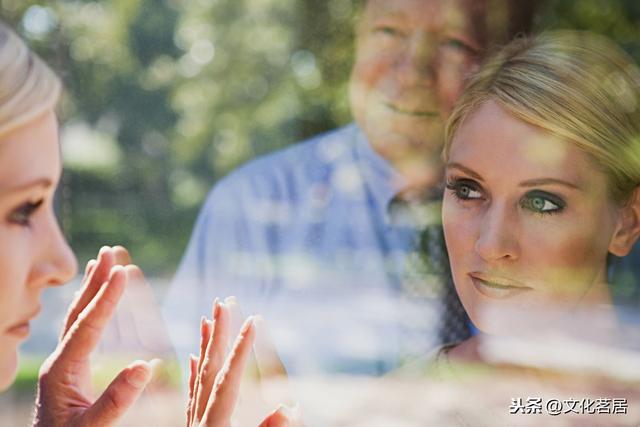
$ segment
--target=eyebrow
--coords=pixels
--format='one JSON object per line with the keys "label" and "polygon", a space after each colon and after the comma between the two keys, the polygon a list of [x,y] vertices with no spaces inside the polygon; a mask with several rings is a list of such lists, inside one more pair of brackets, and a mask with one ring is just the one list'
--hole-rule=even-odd
{"label": "eyebrow", "polygon": [[371,25],[377,23],[391,20],[392,21],[403,21],[407,18],[405,13],[401,11],[393,10],[386,10],[381,12],[377,15],[372,17],[370,20]]}
{"label": "eyebrow", "polygon": [[53,186],[53,182],[48,178],[40,178],[30,182],[14,187],[0,187],[0,194],[12,194],[21,193],[32,189],[37,188],[47,189]]}
{"label": "eyebrow", "polygon": [[[581,190],[580,186],[574,183],[565,180],[554,178],[538,178],[524,181],[518,184],[518,186],[527,188],[545,185],[561,185],[572,189]],[[484,181],[480,174],[465,166],[459,163],[455,162],[451,162],[444,167],[449,168],[453,168],[458,169],[480,181]]]}
{"label": "eyebrow", "polygon": [[525,187],[532,187],[544,185],[560,185],[568,187],[573,189],[580,190],[581,188],[579,185],[563,180],[555,178],[541,178],[539,179],[534,179],[521,182],[518,186]]}
{"label": "eyebrow", "polygon": [[444,167],[447,168],[453,168],[458,169],[475,178],[480,181],[484,181],[482,177],[478,173],[467,167],[462,165],[462,164],[455,162],[450,162]]}

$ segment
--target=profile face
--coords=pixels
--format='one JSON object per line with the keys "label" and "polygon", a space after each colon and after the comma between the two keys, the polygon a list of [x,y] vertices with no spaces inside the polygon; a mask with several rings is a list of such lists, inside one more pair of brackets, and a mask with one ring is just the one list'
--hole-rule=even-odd
{"label": "profile face", "polygon": [[[569,310],[581,304],[610,302],[606,280],[606,258],[620,219],[620,207],[612,200],[605,174],[596,167],[590,157],[573,144],[557,138],[512,116],[493,101],[487,101],[467,117],[453,137],[445,170],[447,188],[443,204],[443,225],[456,289],[464,306],[473,322],[484,332],[500,334],[518,333],[510,319],[489,320],[485,316],[487,312],[527,315],[552,306]],[[540,325],[553,319],[538,319]]]}
{"label": "profile face", "polygon": [[49,112],[30,123],[0,138],[0,273],[0,363],[0,390],[6,388],[13,380],[17,367],[17,347],[29,335],[29,322],[39,313],[41,292],[48,286],[59,285],[71,279],[77,270],[76,261],[59,228],[53,209],[54,194],[61,172],[57,122],[53,112]]}
{"label": "profile face", "polygon": [[350,98],[353,115],[375,149],[386,158],[392,160],[417,154],[439,154],[443,125],[462,89],[464,80],[478,65],[479,37],[476,33],[478,8],[467,1],[419,0],[369,0],[357,30],[356,57],[350,81]]}

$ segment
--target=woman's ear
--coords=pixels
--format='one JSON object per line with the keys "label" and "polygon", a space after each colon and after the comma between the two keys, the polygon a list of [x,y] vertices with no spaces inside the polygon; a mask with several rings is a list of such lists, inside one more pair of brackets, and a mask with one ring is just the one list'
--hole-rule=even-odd
{"label": "woman's ear", "polygon": [[627,203],[621,209],[621,214],[616,229],[609,246],[609,252],[619,257],[626,256],[640,236],[640,187],[636,187]]}

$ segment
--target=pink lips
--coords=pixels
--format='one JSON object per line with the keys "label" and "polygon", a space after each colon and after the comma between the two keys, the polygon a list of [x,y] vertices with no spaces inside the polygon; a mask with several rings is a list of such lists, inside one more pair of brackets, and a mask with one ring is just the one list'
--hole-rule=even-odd
{"label": "pink lips", "polygon": [[512,297],[531,290],[532,288],[519,282],[501,277],[483,274],[485,273],[474,272],[469,274],[469,275],[474,286],[478,292],[486,297],[491,298],[502,299]]}
{"label": "pink lips", "polygon": [[8,334],[21,339],[25,339],[29,336],[30,330],[30,326],[28,322],[11,327],[7,331]]}
{"label": "pink lips", "polygon": [[30,320],[36,317],[39,313],[42,308],[39,307],[35,310],[21,322],[14,325],[10,327],[6,330],[6,333],[17,338],[21,339],[25,339],[29,336],[30,332],[30,323],[29,325]]}

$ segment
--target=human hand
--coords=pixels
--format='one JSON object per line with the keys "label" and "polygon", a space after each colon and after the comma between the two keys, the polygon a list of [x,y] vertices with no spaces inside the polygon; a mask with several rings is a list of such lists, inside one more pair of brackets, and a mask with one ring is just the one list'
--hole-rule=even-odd
{"label": "human hand", "polygon": [[[256,375],[252,377],[251,391],[245,394],[240,405],[245,406],[238,409],[239,413],[239,421],[241,425],[251,425],[255,418],[255,409],[259,412],[265,412],[276,406],[284,404],[294,408],[298,406],[294,398],[294,394],[291,389],[286,369],[277,352],[275,342],[265,319],[261,316],[254,316],[255,340],[248,364]],[[228,307],[231,317],[231,332],[237,333],[245,317],[238,301],[233,295],[224,299],[224,305]]]}
{"label": "human hand", "polygon": [[[200,358],[192,356],[190,362],[189,395],[189,404],[187,408],[187,427],[228,427],[232,425],[232,417],[239,394],[242,374],[251,354],[256,335],[255,318],[249,317],[244,323],[229,355],[225,358],[231,324],[230,308],[225,304],[215,301],[213,312],[213,322],[203,318],[201,322]],[[280,427],[300,425],[295,412],[284,406],[280,406],[261,422],[260,427]]]}
{"label": "human hand", "polygon": [[68,311],[58,346],[40,368],[34,425],[40,427],[72,426],[77,427],[86,426],[99,427],[115,425],[141,393],[151,378],[151,369],[148,363],[141,361],[134,362],[120,372],[95,402],[91,390],[90,363],[89,356],[96,346],[106,325],[112,316],[130,278],[142,274],[137,266],[129,265],[130,257],[123,247],[102,247],[96,262],[92,260],[87,265],[81,287]]}

